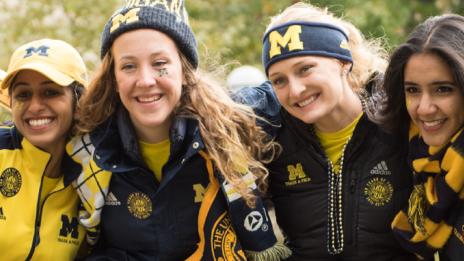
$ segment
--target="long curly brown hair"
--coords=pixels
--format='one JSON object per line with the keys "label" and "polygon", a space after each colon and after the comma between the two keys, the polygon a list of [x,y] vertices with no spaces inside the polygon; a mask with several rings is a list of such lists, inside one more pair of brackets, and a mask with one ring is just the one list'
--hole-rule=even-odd
{"label": "long curly brown hair", "polygon": [[[174,112],[175,116],[183,116],[197,119],[206,148],[217,169],[224,177],[245,200],[249,206],[254,206],[256,196],[244,181],[243,176],[250,172],[256,179],[256,183],[262,192],[267,188],[266,178],[269,171],[262,165],[270,162],[278,152],[280,148],[278,144],[271,140],[261,128],[257,126],[257,117],[250,107],[234,102],[223,87],[214,80],[211,73],[206,73],[199,70],[195,70],[185,56],[179,51],[185,83],[182,87],[182,93],[180,101]],[[114,72],[114,61],[110,50],[103,59],[99,70],[92,81],[85,96],[80,101],[78,107],[79,114],[77,127],[80,134],[88,133],[95,129],[113,114],[116,108],[121,102],[116,90],[116,82]]]}

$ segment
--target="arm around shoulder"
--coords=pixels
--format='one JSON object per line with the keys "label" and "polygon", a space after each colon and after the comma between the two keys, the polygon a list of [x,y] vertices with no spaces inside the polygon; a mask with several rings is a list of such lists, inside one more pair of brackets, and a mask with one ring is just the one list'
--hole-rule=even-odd
{"label": "arm around shoulder", "polygon": [[258,120],[258,124],[269,134],[274,136],[275,131],[280,125],[280,112],[281,106],[275,94],[269,81],[264,81],[261,85],[254,87],[245,87],[240,89],[232,94],[232,99],[236,102],[250,106],[256,114],[264,120]]}

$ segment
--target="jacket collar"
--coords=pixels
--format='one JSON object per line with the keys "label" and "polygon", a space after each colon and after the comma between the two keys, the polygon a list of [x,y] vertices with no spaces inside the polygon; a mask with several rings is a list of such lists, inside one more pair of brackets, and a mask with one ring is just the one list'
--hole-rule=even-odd
{"label": "jacket collar", "polygon": [[[15,148],[23,150],[24,152],[26,162],[33,162],[38,160],[43,161],[50,161],[50,154],[38,148],[29,142],[18,130],[15,126],[10,129],[11,138],[9,139],[11,143],[11,148]],[[69,185],[73,180],[77,178],[82,169],[80,164],[73,161],[65,151],[61,163],[61,170],[63,174],[63,181],[65,187]]]}
{"label": "jacket collar", "polygon": [[[282,118],[284,125],[288,125],[290,130],[298,137],[307,143],[309,143],[313,148],[320,155],[326,155],[314,131],[314,126],[311,124],[307,124],[300,120],[294,117],[284,109],[282,108],[281,112]],[[348,145],[346,150],[348,155],[352,154],[356,150],[361,146],[365,139],[365,137],[369,136],[371,132],[378,128],[375,123],[371,122],[367,114],[364,112],[356,127],[353,133],[351,140]]]}
{"label": "jacket collar", "polygon": [[[138,140],[136,133],[128,112],[123,106],[118,106],[115,114],[95,130],[91,135],[91,139],[96,149],[96,153],[99,155],[98,163],[102,168],[116,172],[124,172],[142,166],[146,166],[140,151]],[[181,158],[186,159],[192,156],[199,150],[204,149],[204,144],[200,134],[197,120],[179,116],[174,118],[173,122],[171,126],[169,136],[171,144],[171,152],[168,162]],[[197,143],[194,150],[191,149],[193,143]]]}

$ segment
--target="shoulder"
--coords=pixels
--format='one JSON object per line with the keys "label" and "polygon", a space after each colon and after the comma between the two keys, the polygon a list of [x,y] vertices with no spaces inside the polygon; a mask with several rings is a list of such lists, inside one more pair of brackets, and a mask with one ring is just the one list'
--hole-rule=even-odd
{"label": "shoulder", "polygon": [[375,142],[375,146],[379,146],[384,149],[389,148],[396,150],[407,151],[408,142],[401,135],[397,135],[392,133],[388,131],[380,124],[374,120],[368,115],[364,114],[357,125],[355,130],[357,139],[365,141]]}
{"label": "shoulder", "polygon": [[0,127],[0,149],[13,149],[20,148],[20,145],[22,137],[14,126],[4,126]]}
{"label": "shoulder", "polygon": [[113,132],[117,132],[117,127],[112,125],[110,121],[106,121],[90,132],[72,137],[70,141],[66,144],[66,152],[74,161],[79,163],[90,162],[97,148],[104,147],[104,144],[108,144],[112,143],[114,146],[107,146],[111,148],[116,148],[119,140],[111,136]]}
{"label": "shoulder", "polygon": [[280,104],[275,94],[269,81],[264,81],[261,85],[252,87],[245,87],[240,89],[232,94],[232,97],[234,101],[251,106],[255,110],[261,111],[264,113],[269,113],[274,114],[280,110]]}
{"label": "shoulder", "polygon": [[259,122],[266,129],[267,133],[269,129],[268,127],[273,128],[280,125],[281,121],[280,116],[281,106],[273,90],[272,86],[268,80],[260,85],[255,87],[245,87],[239,90],[232,94],[232,99],[236,102],[244,104],[250,106],[258,116],[266,120],[268,124],[266,124],[263,122]]}
{"label": "shoulder", "polygon": [[383,74],[378,73],[374,73],[364,86],[359,92],[358,94],[363,101],[365,106],[364,110],[368,115],[374,122],[379,122],[381,114],[386,98],[386,94],[384,90],[382,85],[383,79]]}

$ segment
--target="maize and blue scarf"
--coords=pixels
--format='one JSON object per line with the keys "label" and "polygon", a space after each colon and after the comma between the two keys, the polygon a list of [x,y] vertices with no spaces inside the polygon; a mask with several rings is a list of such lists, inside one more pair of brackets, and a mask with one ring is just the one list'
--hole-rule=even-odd
{"label": "maize and blue scarf", "polygon": [[452,233],[453,225],[464,199],[464,132],[462,128],[454,135],[448,143],[440,147],[428,146],[419,134],[417,127],[412,124],[410,130],[409,162],[413,170],[414,188],[410,197],[408,206],[397,214],[392,223],[393,231],[402,245],[407,249],[422,258],[432,256],[434,252],[443,247]]}
{"label": "maize and blue scarf", "polygon": [[[276,261],[284,259],[291,255],[291,250],[276,240],[270,219],[262,200],[258,197],[254,208],[247,207],[245,201],[223,177],[214,170],[213,162],[206,152],[200,151],[200,155],[205,159],[210,181],[201,204],[198,219],[198,233],[199,237],[198,248],[187,260],[191,261],[236,260]],[[90,141],[89,134],[72,139],[67,146],[67,151],[75,161],[82,165],[82,171],[73,184],[82,200],[84,207],[79,214],[79,221],[87,230],[87,240],[90,245],[94,245],[98,239],[101,214],[104,204],[107,199],[112,172],[101,168],[94,160],[94,154],[95,148]],[[253,192],[257,194],[257,188],[252,174],[243,175],[243,180]]]}

